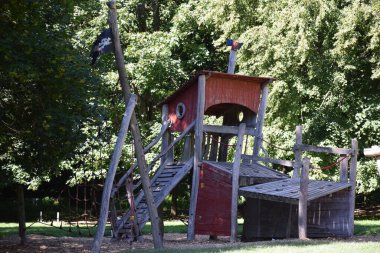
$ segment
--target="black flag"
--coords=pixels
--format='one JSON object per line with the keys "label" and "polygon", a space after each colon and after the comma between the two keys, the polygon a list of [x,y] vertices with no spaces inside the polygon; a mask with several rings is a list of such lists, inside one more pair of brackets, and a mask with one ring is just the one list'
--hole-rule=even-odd
{"label": "black flag", "polygon": [[108,53],[113,51],[112,36],[112,32],[111,28],[104,30],[98,37],[97,39],[93,44],[90,56],[92,57],[92,60],[91,65],[93,65],[96,61],[99,56],[104,53]]}

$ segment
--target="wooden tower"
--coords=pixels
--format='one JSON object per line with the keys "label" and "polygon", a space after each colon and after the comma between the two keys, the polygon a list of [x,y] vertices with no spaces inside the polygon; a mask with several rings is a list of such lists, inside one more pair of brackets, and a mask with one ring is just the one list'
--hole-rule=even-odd
{"label": "wooden tower", "polygon": [[[195,234],[226,235],[236,237],[233,232],[237,228],[231,228],[234,218],[236,221],[236,208],[231,208],[232,203],[237,201],[237,188],[241,186],[267,182],[288,178],[288,176],[255,163],[240,164],[240,158],[231,163],[226,162],[229,145],[229,139],[239,135],[239,126],[244,125],[245,130],[240,134],[242,139],[246,136],[254,136],[256,145],[250,149],[251,153],[258,155],[261,142],[262,129],[268,92],[268,85],[272,80],[271,78],[255,77],[207,71],[203,71],[197,74],[183,86],[161,103],[164,120],[169,119],[171,123],[170,132],[182,132],[195,122],[194,141],[194,157],[193,176],[189,217],[188,239],[194,239]],[[206,116],[222,117],[223,124],[219,125],[208,125],[204,123]],[[237,168],[238,185],[233,195],[233,168]],[[242,150],[236,147],[236,153],[241,154]],[[188,158],[193,154],[187,154]]]}

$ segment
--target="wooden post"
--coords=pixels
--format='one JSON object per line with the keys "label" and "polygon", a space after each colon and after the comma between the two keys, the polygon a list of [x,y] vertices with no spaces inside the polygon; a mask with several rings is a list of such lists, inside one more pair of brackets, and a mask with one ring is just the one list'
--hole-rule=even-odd
{"label": "wooden post", "polygon": [[244,135],[246,125],[243,122],[239,127],[239,131],[237,140],[235,156],[233,165],[232,178],[232,186],[231,209],[231,231],[230,242],[234,243],[235,242],[237,241],[237,236],[238,232],[237,230],[238,226],[237,221],[238,197],[239,184],[240,164],[243,145]]}
{"label": "wooden post", "polygon": [[206,80],[205,75],[200,75],[198,78],[198,100],[196,121],[195,130],[195,143],[194,158],[193,173],[191,193],[190,201],[189,216],[188,228],[187,239],[190,240],[195,240],[195,220],[197,199],[199,184],[199,168],[201,160],[202,154],[203,127],[203,123],[205,100],[205,90]]}
{"label": "wooden post", "polygon": [[[295,162],[293,172],[292,178],[299,178],[300,169],[302,168],[302,150],[298,149],[294,149],[295,158]],[[296,145],[298,144],[302,144],[302,126],[297,126],[296,129],[296,142],[295,140]]]}
{"label": "wooden post", "polygon": [[256,130],[255,140],[254,141],[253,156],[258,156],[262,142],[262,132],[264,124],[264,120],[267,103],[267,100],[269,92],[269,85],[272,81],[272,79],[269,80],[269,81],[263,84],[262,85],[262,92],[260,104],[259,111],[257,119]]}
{"label": "wooden post", "polygon": [[184,139],[184,146],[182,155],[181,160],[184,163],[190,159],[193,155],[194,150],[193,145],[192,137],[191,134],[188,134]]}
{"label": "wooden post", "polygon": [[345,155],[340,155],[340,159],[344,159],[340,162],[340,182],[342,182],[347,183],[348,181],[348,160],[346,157],[345,159],[343,158],[347,156]]}
{"label": "wooden post", "polygon": [[303,240],[308,238],[307,237],[307,218],[308,188],[308,184],[309,180],[308,176],[310,164],[310,158],[304,158],[302,164],[302,171],[300,181],[300,193],[299,198],[298,229],[299,239]]}
{"label": "wooden post", "polygon": [[[166,130],[162,137],[161,152],[166,149],[169,145],[170,138],[169,134],[170,136],[169,130]],[[162,122],[164,123],[168,118],[168,105],[166,104],[165,103],[162,107]],[[166,160],[167,154],[163,155],[160,162],[161,166],[163,165]]]}
{"label": "wooden post", "polygon": [[133,241],[140,240],[138,239],[140,236],[140,232],[138,224],[138,219],[136,211],[135,200],[133,192],[133,174],[130,174],[128,178],[127,176],[126,182],[126,186],[127,196],[130,208],[130,217],[131,234],[132,238],[130,238],[131,243]]}
{"label": "wooden post", "polygon": [[350,166],[350,179],[349,183],[351,184],[350,190],[349,205],[349,235],[353,237],[354,231],[354,220],[355,200],[356,180],[357,157],[358,153],[358,143],[356,139],[352,139],[352,154]]}
{"label": "wooden post", "polygon": [[104,186],[102,195],[101,208],[99,216],[97,232],[92,245],[91,253],[99,253],[104,233],[108,215],[110,197],[113,183],[117,168],[120,158],[122,151],[123,146],[126,138],[129,123],[137,101],[137,95],[131,95],[131,96],[122,121],[114,151],[111,159],[111,163],[107,174]]}
{"label": "wooden post", "polygon": [[[110,218],[112,233],[113,231],[112,236],[113,238],[117,238],[117,235],[113,232],[117,231],[117,214],[116,205],[114,197],[111,196],[110,199],[109,207],[110,211]],[[112,196],[112,192],[111,190],[111,194]]]}
{"label": "wooden post", "polygon": [[209,159],[211,161],[215,161],[217,160],[218,148],[219,135],[215,133],[211,133],[212,138],[211,143],[211,147]]}
{"label": "wooden post", "polygon": [[[140,131],[139,129],[135,112],[132,112],[130,127],[134,141],[134,143],[137,161],[140,172],[142,185],[147,203],[150,218],[152,226],[152,232],[154,248],[162,248],[163,246],[160,233],[158,212],[154,202],[152,190],[143,149]],[[116,0],[112,0],[107,3],[108,7],[109,7],[108,20],[113,36],[113,42],[114,46],[116,63],[118,71],[125,102],[127,103],[129,95],[131,94],[126,71],[124,57],[121,47],[120,41],[117,21]]]}
{"label": "wooden post", "polygon": [[236,61],[237,51],[238,50],[232,49],[230,51],[228,67],[227,73],[232,74],[234,74],[235,70]]}

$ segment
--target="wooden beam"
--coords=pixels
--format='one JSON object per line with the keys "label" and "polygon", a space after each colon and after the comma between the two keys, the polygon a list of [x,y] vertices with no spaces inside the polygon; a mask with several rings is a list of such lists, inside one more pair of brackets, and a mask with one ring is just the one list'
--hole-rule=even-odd
{"label": "wooden beam", "polygon": [[[204,125],[203,130],[208,133],[214,133],[231,134],[238,135],[239,127],[233,126],[226,126],[208,125]],[[255,129],[253,128],[247,127],[244,134],[249,135],[255,136]]]}
{"label": "wooden beam", "polygon": [[216,161],[217,159],[218,150],[219,140],[220,136],[217,134],[212,133],[211,147],[210,154],[208,159],[212,161]]}
{"label": "wooden beam", "polygon": [[[165,131],[162,137],[161,152],[167,148],[169,144],[170,140],[170,134],[168,130],[166,131]],[[167,103],[162,106],[162,121],[164,122],[168,120],[168,111],[169,111]],[[165,155],[161,157],[161,163],[160,161],[161,166],[163,165],[166,160],[167,155]]]}
{"label": "wooden beam", "polygon": [[130,242],[132,242],[141,239],[137,239],[141,236],[140,230],[138,224],[138,219],[137,215],[136,210],[135,200],[133,192],[133,182],[132,173],[126,180],[126,188],[127,196],[130,208],[129,207],[130,213],[130,217],[129,215],[131,230],[131,234],[134,238],[128,238]]}
{"label": "wooden beam", "polygon": [[[157,207],[155,206],[145,159],[140,132],[134,110],[131,117],[130,127],[133,138],[138,166],[140,170],[141,179],[147,203],[152,226],[152,233],[154,248],[162,248],[163,246],[160,233]],[[131,94],[126,71],[124,57],[121,47],[118,26],[117,19],[116,0],[106,2],[109,8],[108,17],[108,22],[112,32],[115,58],[119,76],[120,83],[123,93],[124,100],[127,106]],[[94,240],[91,253],[100,253],[100,247],[103,237],[104,231],[100,234]]]}
{"label": "wooden beam", "polygon": [[231,49],[230,51],[228,67],[227,73],[232,74],[234,74],[236,62],[237,52],[237,50],[235,50]]}
{"label": "wooden beam", "polygon": [[238,197],[239,186],[239,182],[240,166],[241,156],[243,145],[244,136],[245,128],[246,127],[245,123],[241,123],[239,127],[238,139],[237,140],[235,155],[232,172],[232,186],[231,209],[231,231],[230,242],[235,243],[237,240],[237,235],[238,231],[237,230],[238,226],[237,221]]}
{"label": "wooden beam", "polygon": [[346,157],[346,155],[340,155],[340,158],[338,159],[344,159],[340,162],[339,166],[340,170],[340,182],[348,183],[348,159],[343,157]]}
{"label": "wooden beam", "polygon": [[190,240],[195,240],[195,220],[197,199],[198,195],[199,181],[199,163],[201,162],[202,152],[203,128],[203,123],[205,100],[205,92],[206,80],[205,75],[200,75],[198,78],[198,95],[197,112],[195,130],[195,141],[194,158],[193,173],[191,193],[190,201],[189,216],[188,228],[187,239]]}
{"label": "wooden beam", "polygon": [[[169,151],[174,147],[174,145],[184,138],[190,130],[194,127],[195,123],[195,121],[193,121],[181,134],[180,136],[179,136],[167,146],[165,150],[164,150],[158,155],[153,159],[148,167],[147,171],[149,172],[157,161],[162,157]],[[141,182],[141,180],[134,186],[134,190],[135,189],[140,186]],[[152,180],[159,175],[158,171],[157,171]],[[165,166],[161,166],[159,169],[159,170],[163,170]],[[167,164],[167,160],[166,163],[164,160],[164,164]]]}
{"label": "wooden beam", "polygon": [[250,155],[246,155],[242,154],[242,158],[245,159],[255,161],[260,161],[265,163],[269,163],[276,164],[284,166],[293,168],[295,163],[294,161],[284,160],[277,159],[271,158],[262,157]]}
{"label": "wooden beam", "polygon": [[264,120],[267,103],[267,100],[269,92],[269,85],[272,81],[272,79],[269,80],[269,81],[263,84],[262,88],[262,92],[259,110],[256,127],[256,134],[254,142],[253,153],[254,156],[258,156],[262,142],[262,132],[264,124]]}
{"label": "wooden beam", "polygon": [[184,143],[183,151],[181,159],[182,162],[185,162],[189,160],[194,154],[193,136],[191,134],[187,134],[184,138],[185,138]]}
{"label": "wooden beam", "polygon": [[380,175],[380,147],[378,146],[373,146],[370,148],[365,148],[364,151],[364,155],[368,157],[372,157],[376,158],[377,162],[377,167],[379,175]]}
{"label": "wooden beam", "polygon": [[308,192],[308,183],[309,179],[308,176],[310,164],[310,158],[304,158],[302,164],[302,169],[300,181],[300,191],[299,202],[298,223],[298,229],[299,239],[303,240],[307,239],[307,214]]}
{"label": "wooden beam", "polygon": [[[299,178],[300,172],[300,170],[302,166],[302,151],[298,149],[294,149],[295,158],[295,162],[293,172],[292,178]],[[301,145],[302,143],[302,126],[296,126],[296,142],[295,140],[296,145]]]}
{"label": "wooden beam", "polygon": [[126,110],[123,117],[117,140],[113,154],[111,159],[111,163],[107,173],[102,195],[101,207],[99,217],[98,223],[97,232],[92,245],[91,253],[99,253],[104,234],[109,208],[109,204],[112,187],[116,172],[118,164],[119,163],[122,150],[126,137],[132,114],[133,114],[134,108],[137,102],[137,96],[132,94],[130,97]]}
{"label": "wooden beam", "polygon": [[[133,172],[133,170],[137,168],[137,162],[135,162],[119,180],[115,186],[114,187],[111,193],[111,198],[113,198],[118,189],[119,189],[128,176]],[[166,121],[162,126],[160,132],[153,141],[144,148],[143,152],[146,153],[150,150],[150,148],[157,144],[168,128],[169,126],[169,121]]]}
{"label": "wooden beam", "polygon": [[358,156],[358,142],[356,139],[352,139],[352,151],[350,166],[350,179],[349,183],[351,184],[350,190],[349,203],[349,221],[348,219],[349,225],[349,235],[352,236],[354,235],[354,221],[355,201],[356,180],[357,156]]}
{"label": "wooden beam", "polygon": [[304,144],[295,144],[294,148],[295,150],[299,150],[313,152],[322,153],[326,153],[340,155],[348,155],[352,154],[352,149],[339,148],[327,147],[323,147],[315,146]]}
{"label": "wooden beam", "polygon": [[378,146],[373,146],[370,148],[365,148],[364,151],[364,155],[368,157],[379,157],[380,155],[380,147]]}

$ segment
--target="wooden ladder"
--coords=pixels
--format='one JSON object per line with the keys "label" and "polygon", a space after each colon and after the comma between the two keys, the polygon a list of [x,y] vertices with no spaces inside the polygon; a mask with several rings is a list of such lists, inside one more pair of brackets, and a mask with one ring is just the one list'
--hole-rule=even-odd
{"label": "wooden ladder", "polygon": [[[157,172],[151,180],[151,184],[155,206],[157,207],[163,202],[165,198],[183,178],[190,170],[193,166],[193,156],[189,160],[184,163],[178,164],[169,164],[159,168]],[[135,200],[134,222],[137,222],[138,228],[140,232],[144,226],[149,219],[149,214],[144,192],[141,190]],[[131,216],[131,210],[127,210],[127,211],[121,218],[117,220],[117,228],[114,232],[114,237],[120,239],[126,239],[130,241],[134,241],[134,235],[131,224],[130,220]]]}

